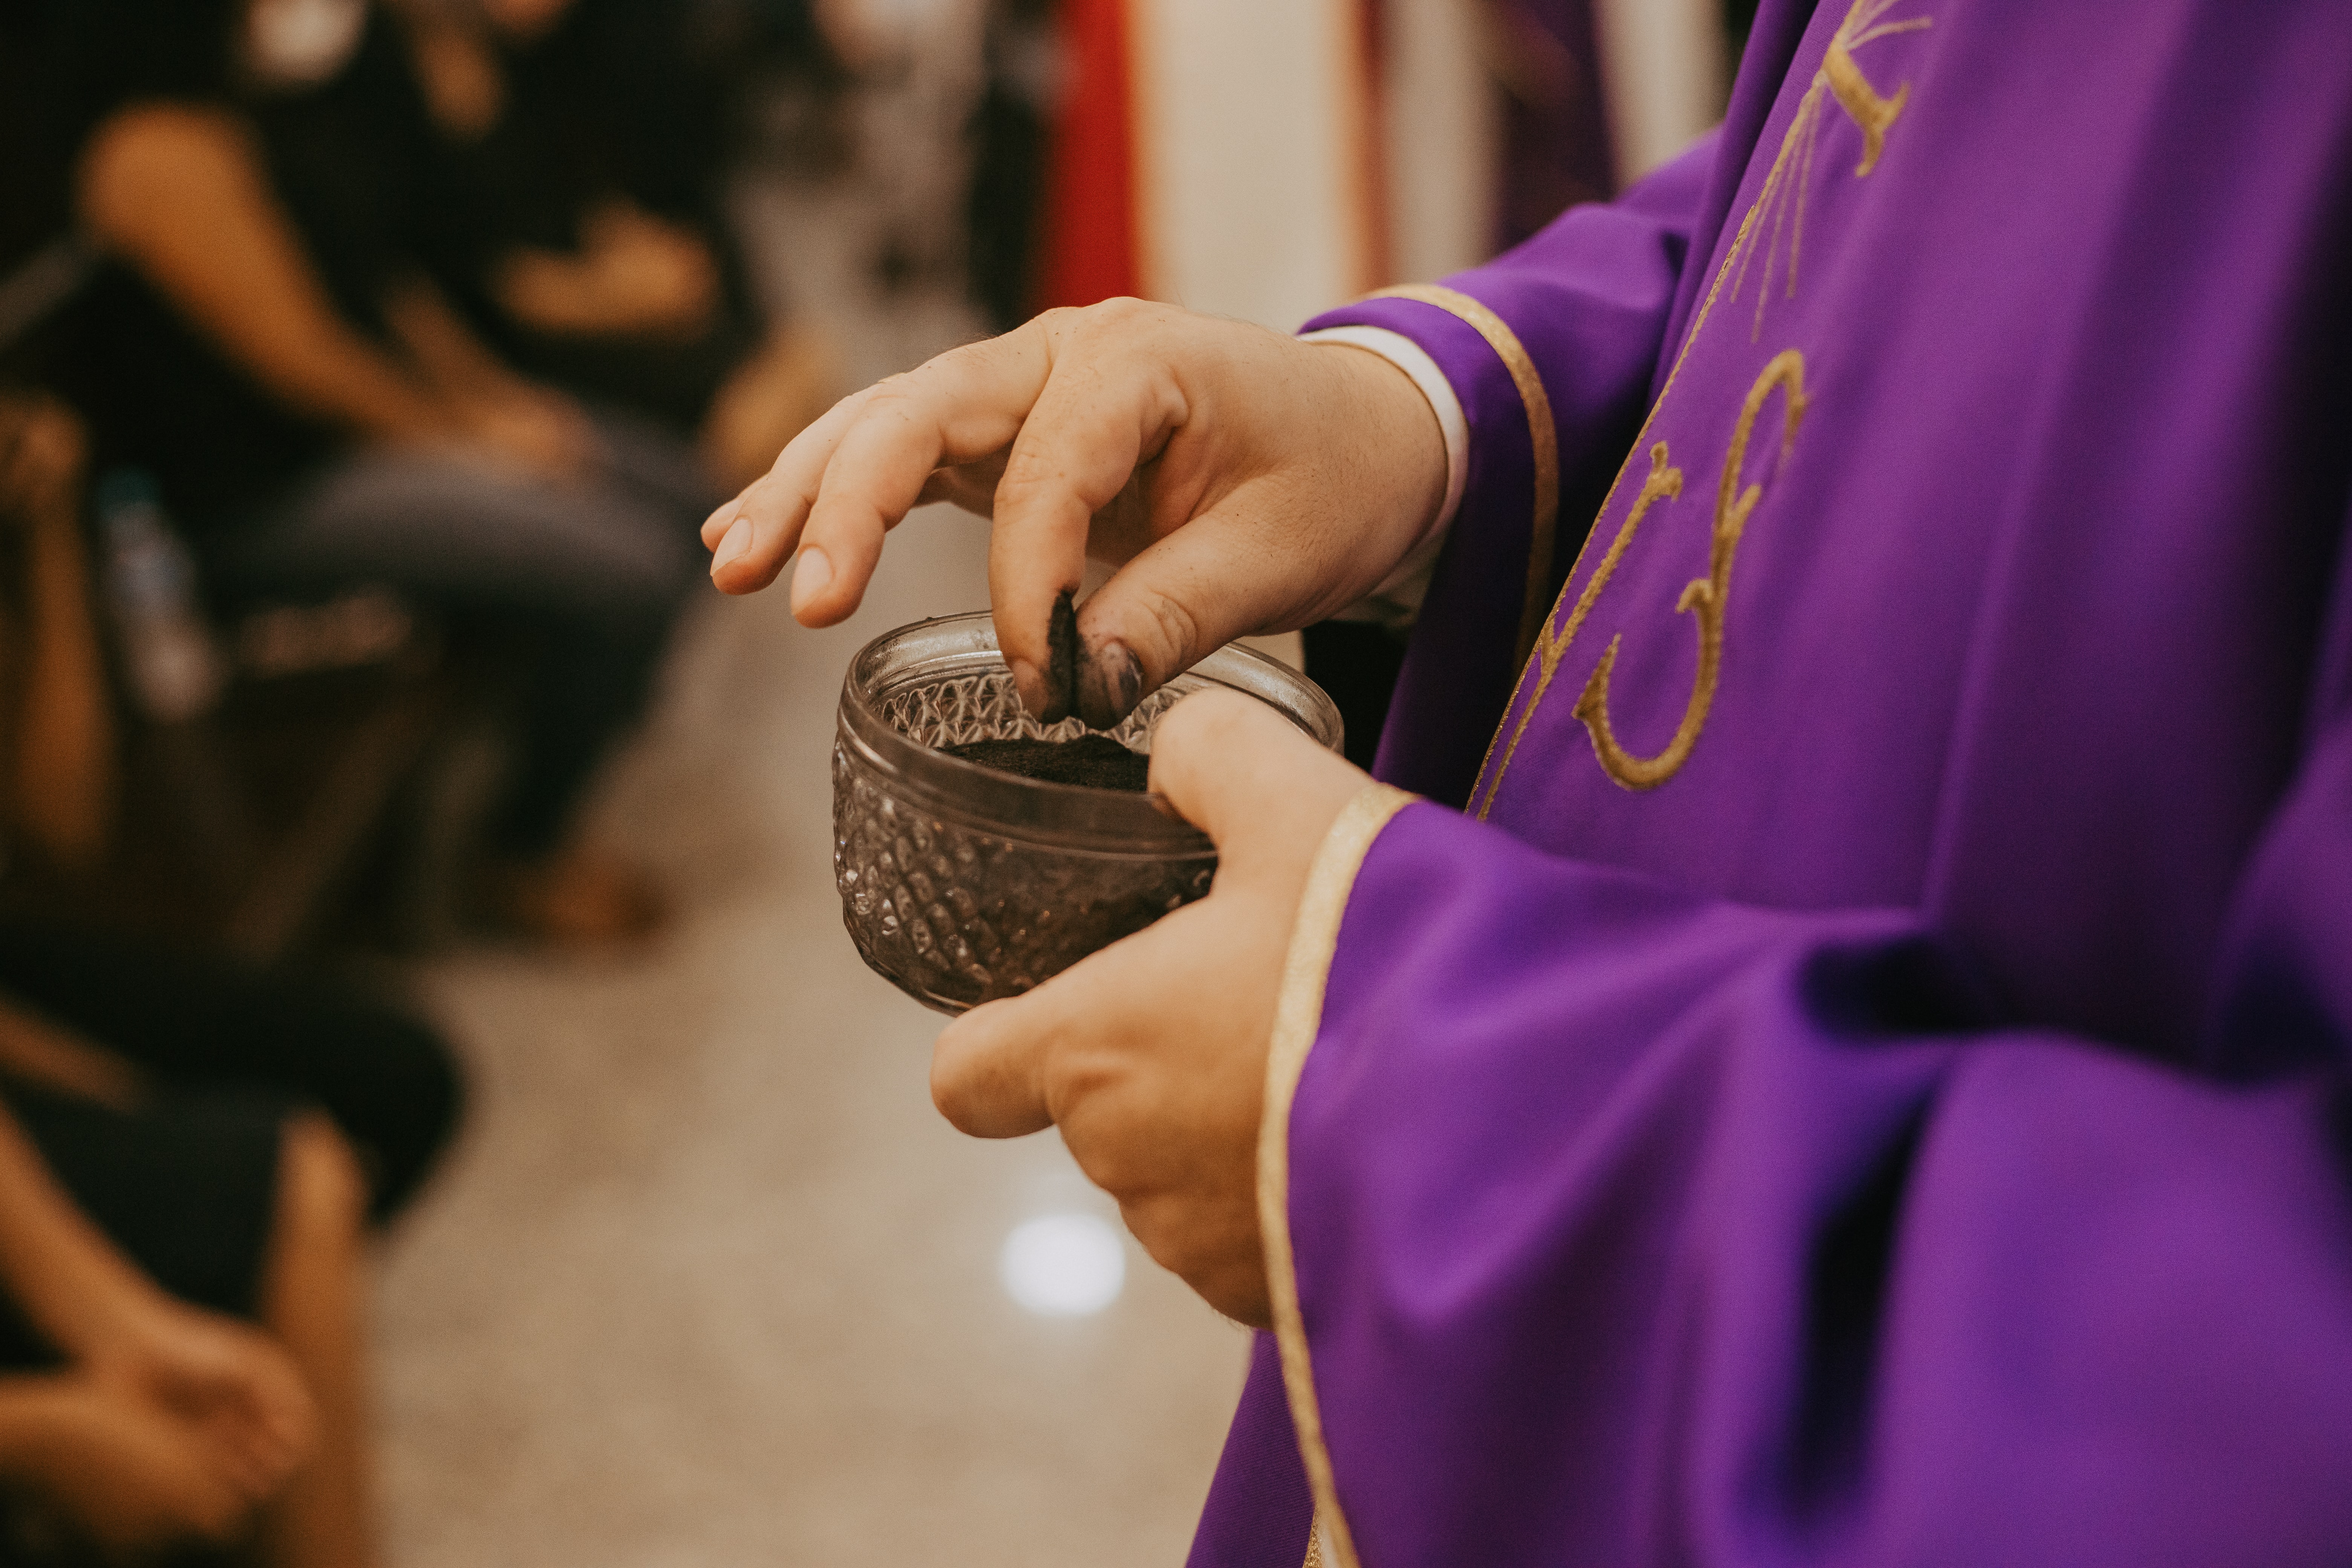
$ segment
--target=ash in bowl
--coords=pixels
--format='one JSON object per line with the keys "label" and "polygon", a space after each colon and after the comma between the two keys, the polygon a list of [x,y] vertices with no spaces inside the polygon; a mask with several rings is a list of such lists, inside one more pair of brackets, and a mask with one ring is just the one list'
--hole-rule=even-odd
{"label": "ash in bowl", "polygon": [[981,741],[939,748],[947,754],[1002,773],[1046,783],[1138,794],[1147,791],[1150,760],[1103,734],[1092,733],[1064,741],[1022,738]]}
{"label": "ash in bowl", "polygon": [[1091,735],[1075,718],[1044,727],[1023,710],[984,613],[905,626],[871,643],[853,661],[842,691],[834,758],[835,868],[845,924],[865,962],[916,999],[947,1013],[1019,993],[1207,892],[1216,867],[1213,845],[1144,791],[1151,732],[1160,716],[1191,691],[1223,686],[1265,700],[1323,745],[1339,747],[1339,718],[1325,694],[1287,668],[1237,647],[1221,650],[1150,696],[1114,731]]}

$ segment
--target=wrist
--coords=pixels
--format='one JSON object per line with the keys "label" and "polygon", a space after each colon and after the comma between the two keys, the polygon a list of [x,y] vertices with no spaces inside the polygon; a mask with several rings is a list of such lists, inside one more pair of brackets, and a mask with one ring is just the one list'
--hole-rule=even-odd
{"label": "wrist", "polygon": [[1344,351],[1318,354],[1342,381],[1334,408],[1347,428],[1333,450],[1349,454],[1345,460],[1365,477],[1360,563],[1368,574],[1355,585],[1349,603],[1381,591],[1440,544],[1458,495],[1458,463],[1439,411],[1405,364],[1381,349],[1345,335],[1302,340],[1316,347]]}
{"label": "wrist", "polygon": [[1448,529],[1466,487],[1469,431],[1461,402],[1443,371],[1421,345],[1401,333],[1377,326],[1344,325],[1302,333],[1300,342],[1353,348],[1384,360],[1399,371],[1413,384],[1436,425],[1443,443],[1445,468],[1444,489],[1435,511],[1425,519],[1416,545]]}
{"label": "wrist", "polygon": [[58,1350],[73,1362],[88,1365],[119,1361],[136,1355],[138,1346],[150,1337],[150,1326],[165,1308],[166,1300],[142,1278],[118,1278],[116,1269],[99,1270],[67,1299],[44,1303],[46,1310],[29,1313]]}

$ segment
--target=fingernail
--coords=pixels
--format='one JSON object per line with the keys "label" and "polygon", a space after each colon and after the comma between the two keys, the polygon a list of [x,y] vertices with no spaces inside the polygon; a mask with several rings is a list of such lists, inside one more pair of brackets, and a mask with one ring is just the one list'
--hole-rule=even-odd
{"label": "fingernail", "polygon": [[727,529],[715,551],[710,570],[714,574],[747,552],[751,545],[751,529],[748,517],[738,516]]}
{"label": "fingernail", "polygon": [[830,584],[834,572],[828,558],[821,550],[811,546],[803,548],[795,566],[792,587],[792,601],[795,612],[803,607]]}
{"label": "fingernail", "polygon": [[1078,648],[1072,592],[1066,590],[1056,598],[1050,616],[1047,635],[1048,665],[1044,673],[1044,701],[1037,715],[1042,722],[1051,724],[1069,716],[1075,700]]}
{"label": "fingernail", "polygon": [[1139,661],[1122,643],[1111,638],[1090,649],[1078,675],[1078,709],[1083,721],[1093,730],[1109,730],[1124,721],[1133,710],[1140,698],[1142,678]]}

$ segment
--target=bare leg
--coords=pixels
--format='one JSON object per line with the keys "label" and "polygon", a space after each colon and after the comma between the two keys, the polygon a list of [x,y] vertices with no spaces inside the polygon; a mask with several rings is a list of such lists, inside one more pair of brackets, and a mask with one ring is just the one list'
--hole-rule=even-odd
{"label": "bare leg", "polygon": [[262,1561],[271,1568],[372,1568],[376,1560],[371,1482],[362,1293],[362,1230],[367,1198],[364,1178],[347,1142],[329,1121],[314,1114],[290,1121],[285,1133],[278,1215],[263,1284],[262,1314],[265,1323],[299,1366],[318,1405],[319,1449],[263,1517]]}
{"label": "bare leg", "polygon": [[117,784],[111,707],[96,629],[79,514],[84,446],[80,426],[62,408],[46,401],[0,408],[0,444],[9,447],[0,464],[0,506],[18,511],[26,532],[26,668],[9,805],[28,836],[60,866],[81,868],[95,860],[106,847]]}

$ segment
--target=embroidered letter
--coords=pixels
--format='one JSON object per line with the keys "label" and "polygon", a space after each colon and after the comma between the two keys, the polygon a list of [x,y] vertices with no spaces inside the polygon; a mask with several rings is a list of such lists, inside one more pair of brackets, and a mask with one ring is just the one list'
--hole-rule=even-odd
{"label": "embroidered letter", "polygon": [[[1676,604],[1677,612],[1694,615],[1698,633],[1698,668],[1681,721],[1666,749],[1650,758],[1637,758],[1625,751],[1613,734],[1609,715],[1609,683],[1622,637],[1612,637],[1572,711],[1590,731],[1596,756],[1612,779],[1628,789],[1647,790],[1667,781],[1685,764],[1704,728],[1718,682],[1723,655],[1725,616],[1734,558],[1744,530],[1762,495],[1761,482],[1740,488],[1740,478],[1753,426],[1775,389],[1785,391],[1780,459],[1786,460],[1805,409],[1802,355],[1792,348],[1773,358],[1752,386],[1733,430],[1723,468],[1710,544],[1708,574],[1688,583]],[[1618,543],[1628,535],[1632,517]]]}
{"label": "embroidered letter", "polygon": [[1845,44],[1832,37],[1825,57],[1823,73],[1832,92],[1864,135],[1864,153],[1855,171],[1856,177],[1870,174],[1884,149],[1885,132],[1899,116],[1908,97],[1908,82],[1901,86],[1891,100],[1879,95],[1854,61]]}
{"label": "embroidered letter", "polygon": [[1564,656],[1615,570],[1654,502],[1680,496],[1683,484],[1682,471],[1670,466],[1668,446],[1663,439],[1651,447],[1652,467],[1641,491],[1577,601],[1564,626],[1556,633],[1547,626],[1538,635],[1530,665],[1538,673],[1535,697],[1524,709],[1475,814],[1482,821],[1492,805],[1494,793]]}
{"label": "embroidered letter", "polygon": [[[1856,52],[1882,38],[1931,28],[1929,17],[1884,18],[1905,0],[1853,0],[1790,119],[1760,191],[1744,215],[1669,370],[1665,384],[1642,428],[1645,437],[1676,388],[1683,365],[1708,325],[1719,295],[1738,301],[1759,255],[1763,260],[1749,338],[1759,339],[1786,243],[1782,296],[1796,297],[1815,152],[1832,97],[1863,133],[1864,150],[1854,177],[1870,175],[1885,152],[1888,133],[1907,103],[1910,83],[1903,81],[1891,98],[1881,95],[1855,60]],[[1678,607],[1699,616],[1703,668],[1683,725],[1665,752],[1647,761],[1628,756],[1607,734],[1607,683],[1617,651],[1613,641],[1579,700],[1576,715],[1593,730],[1596,750],[1617,781],[1633,788],[1654,787],[1680,767],[1703,724],[1720,662],[1722,601],[1739,528],[1760,489],[1718,506],[1713,570],[1687,588]],[[1546,627],[1532,639],[1537,658],[1524,658],[1517,686],[1470,798],[1481,821],[1491,812],[1521,741],[1548,693],[1558,668],[1647,508],[1658,499],[1678,495],[1681,474],[1666,466],[1664,442],[1652,446],[1652,468],[1643,492],[1558,635]],[[1790,395],[1783,453],[1802,414],[1801,359],[1791,350],[1768,365],[1738,425],[1741,455],[1754,418],[1785,365]],[[1604,517],[1634,468],[1638,441],[1601,503]],[[1571,586],[1597,537],[1596,528],[1569,574]],[[1728,499],[1739,468],[1735,456],[1723,479]]]}

